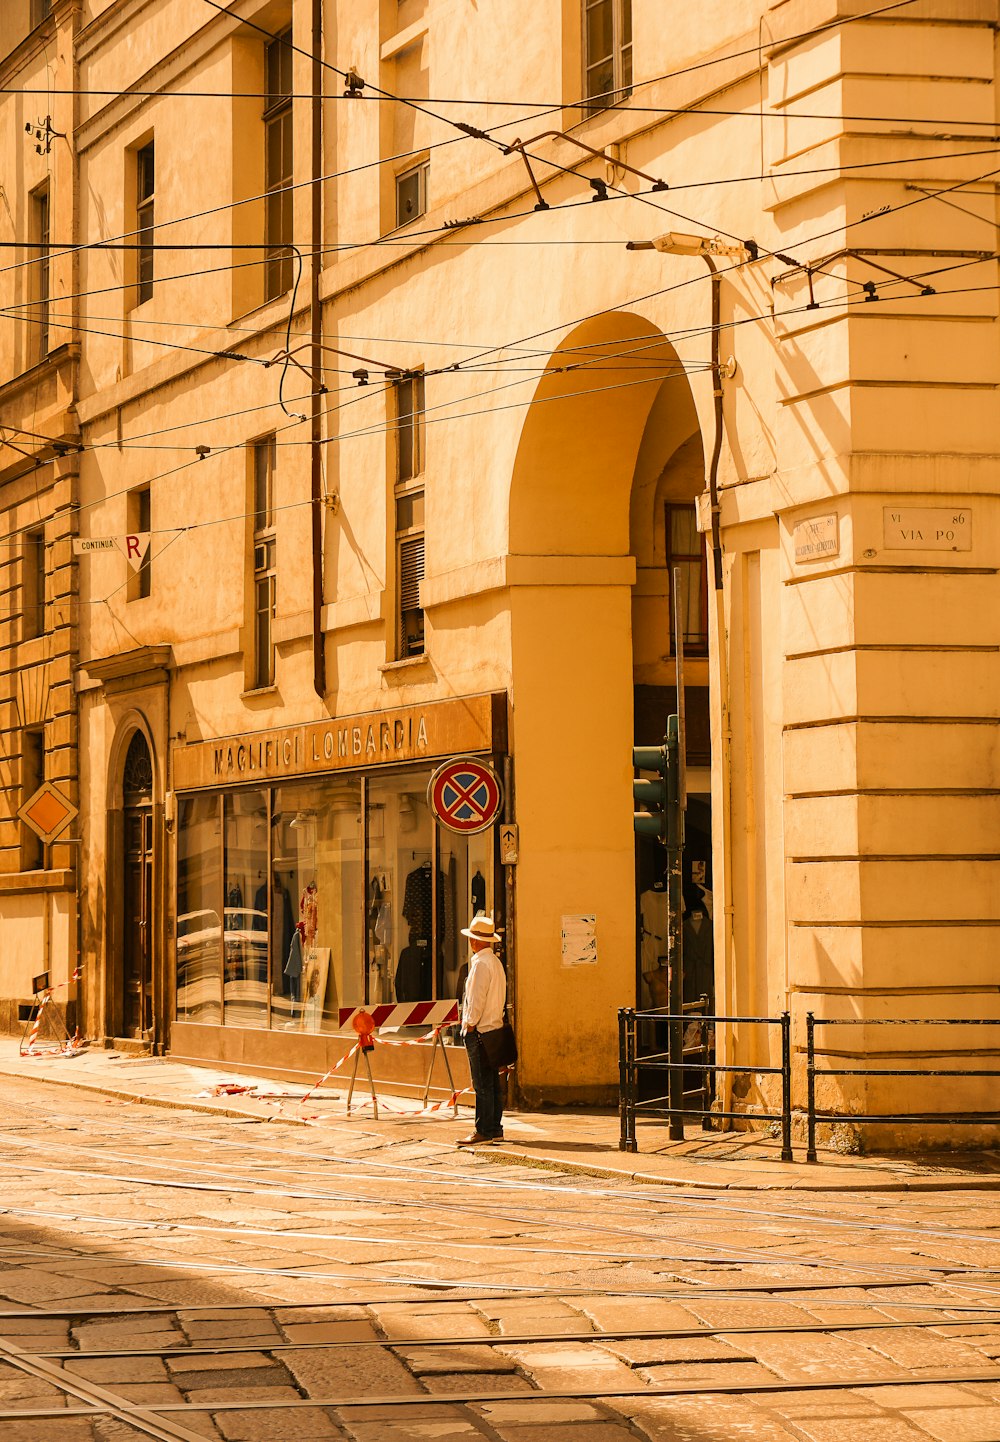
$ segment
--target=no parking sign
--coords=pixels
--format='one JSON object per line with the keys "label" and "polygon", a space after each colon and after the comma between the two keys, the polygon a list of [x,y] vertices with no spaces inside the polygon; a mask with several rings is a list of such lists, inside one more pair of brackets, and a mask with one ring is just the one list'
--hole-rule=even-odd
{"label": "no parking sign", "polygon": [[503,799],[501,783],[487,764],[472,757],[461,757],[449,760],[435,770],[428,785],[428,801],[432,811],[443,826],[456,833],[469,835],[484,831],[493,824],[499,815]]}

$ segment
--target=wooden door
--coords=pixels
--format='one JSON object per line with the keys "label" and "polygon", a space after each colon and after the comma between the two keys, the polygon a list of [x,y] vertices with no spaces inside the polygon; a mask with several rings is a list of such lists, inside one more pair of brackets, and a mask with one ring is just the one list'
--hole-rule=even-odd
{"label": "wooden door", "polygon": [[123,1027],[125,1036],[140,1036],[152,1026],[152,978],[151,955],[152,931],[152,807],[129,807],[125,811],[123,1004]]}

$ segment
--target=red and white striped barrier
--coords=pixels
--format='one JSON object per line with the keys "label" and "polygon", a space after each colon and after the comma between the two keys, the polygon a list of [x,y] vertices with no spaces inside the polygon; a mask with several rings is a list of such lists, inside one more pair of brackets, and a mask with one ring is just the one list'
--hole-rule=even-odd
{"label": "red and white striped barrier", "polygon": [[438,1027],[457,1022],[459,1014],[458,1000],[444,1000],[413,1003],[396,1003],[340,1008],[338,1026],[340,1031],[349,1030],[355,1017],[362,1013],[370,1014],[376,1028],[427,1025]]}
{"label": "red and white striped barrier", "polygon": [[78,963],[73,973],[67,981],[57,983],[41,992],[37,1011],[26,1044],[23,1039],[18,1052],[22,1056],[64,1055],[70,1057],[75,1056],[85,1048],[87,1043],[81,1039],[78,1028],[71,1039],[67,1032],[64,1040],[54,1040],[40,1047],[39,1039],[43,1017],[47,1006],[53,999],[55,992],[80,980],[82,975],[82,966]]}

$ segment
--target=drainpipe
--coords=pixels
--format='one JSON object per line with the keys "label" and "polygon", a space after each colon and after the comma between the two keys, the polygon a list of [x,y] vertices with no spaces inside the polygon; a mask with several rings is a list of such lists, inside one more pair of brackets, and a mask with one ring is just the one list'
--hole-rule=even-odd
{"label": "drainpipe", "polygon": [[310,444],[311,488],[312,611],[314,688],[321,700],[326,694],[325,641],[322,624],[323,587],[322,464],[322,315],[320,291],[322,248],[322,191],[320,178],[323,174],[322,151],[322,0],[312,0],[312,41],[311,160],[313,181],[311,189],[311,234],[312,256],[310,280],[311,385]]}

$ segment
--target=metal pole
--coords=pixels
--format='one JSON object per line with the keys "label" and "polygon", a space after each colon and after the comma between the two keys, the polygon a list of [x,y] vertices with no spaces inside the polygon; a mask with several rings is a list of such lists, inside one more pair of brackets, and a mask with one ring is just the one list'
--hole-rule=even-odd
{"label": "metal pole", "polygon": [[784,1163],[793,1161],[791,1138],[791,1064],[790,1013],[786,1011],[781,1014],[781,1042],[782,1056],[781,1065],[782,1113],[781,1123],[782,1129],[782,1142],[781,1159]]}
{"label": "metal pole", "polygon": [[620,1129],[619,1150],[623,1151],[627,1150],[627,1098],[626,1094],[627,1080],[627,1067],[625,1051],[626,1043],[625,1008],[618,1008],[618,1015],[619,1083],[619,1103]]}
{"label": "metal pole", "polygon": [[636,1022],[634,1009],[630,1008],[626,1010],[626,1137],[624,1149],[629,1152],[637,1152],[635,1107],[637,1084],[636,1051]]}
{"label": "metal pole", "polygon": [[683,965],[682,916],[683,906],[682,883],[682,814],[680,804],[678,779],[678,716],[668,717],[667,837],[668,861],[668,978],[669,984],[668,1059],[671,1064],[668,1074],[669,1135],[671,1140],[684,1140],[683,1095]]}
{"label": "metal pole", "polygon": [[815,1139],[816,1126],[815,1105],[815,1063],[814,1034],[815,1020],[814,1015],[811,1011],[806,1014],[806,1029],[807,1051],[806,1057],[807,1071],[807,1141],[806,1162],[817,1162]]}
{"label": "metal pole", "polygon": [[311,212],[310,321],[311,349],[310,379],[311,397],[310,426],[312,601],[314,688],[319,697],[326,698],[325,639],[322,624],[323,583],[322,462],[322,400],[323,392],[322,314],[320,289],[322,246],[322,178],[323,172],[322,116],[323,84],[322,33],[322,0],[312,0],[312,40],[311,161],[312,167]]}
{"label": "metal pole", "polygon": [[699,1034],[700,1040],[701,1060],[705,1068],[702,1072],[702,1104],[703,1108],[702,1127],[703,1131],[711,1131],[713,1126],[710,1108],[711,1104],[711,1089],[710,1074],[707,1068],[709,1052],[708,1039],[708,1033],[709,997],[703,993],[700,999],[702,1004],[702,1017]]}

